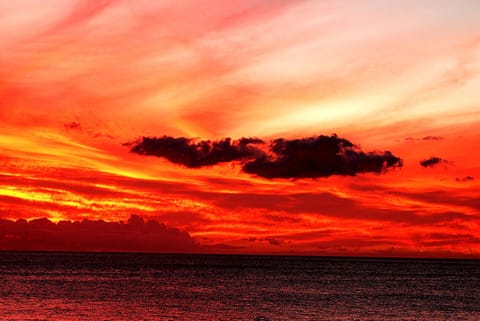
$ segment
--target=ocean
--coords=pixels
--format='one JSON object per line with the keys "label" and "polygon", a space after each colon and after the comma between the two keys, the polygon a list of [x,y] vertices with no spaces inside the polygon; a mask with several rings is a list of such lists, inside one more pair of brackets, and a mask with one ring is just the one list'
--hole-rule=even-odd
{"label": "ocean", "polygon": [[292,320],[353,320],[357,321],[378,320],[451,320],[480,321],[480,260],[446,260],[277,256],[225,255],[184,255],[162,254],[12,252],[0,252],[0,320],[238,320],[261,321]]}

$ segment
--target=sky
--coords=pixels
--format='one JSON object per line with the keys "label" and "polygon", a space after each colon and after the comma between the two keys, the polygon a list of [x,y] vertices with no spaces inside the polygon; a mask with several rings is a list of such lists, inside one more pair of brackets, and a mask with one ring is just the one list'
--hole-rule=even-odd
{"label": "sky", "polygon": [[480,92],[480,2],[475,0],[433,1],[342,0],[338,1],[244,1],[50,0],[0,1],[0,249],[90,250],[323,255],[442,257],[480,257]]}

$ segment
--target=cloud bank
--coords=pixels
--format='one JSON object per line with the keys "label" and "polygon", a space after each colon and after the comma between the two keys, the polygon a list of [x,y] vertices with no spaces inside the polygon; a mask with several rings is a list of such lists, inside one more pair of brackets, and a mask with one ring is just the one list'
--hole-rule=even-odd
{"label": "cloud bank", "polygon": [[381,173],[389,168],[402,166],[402,160],[389,151],[364,153],[360,148],[349,141],[336,135],[327,136],[321,135],[298,139],[287,139],[281,138],[271,141],[268,148],[263,148],[266,142],[257,138],[242,138],[233,142],[230,138],[215,141],[205,140],[196,142],[192,139],[182,137],[178,138],[166,136],[158,137],[144,137],[137,141],[129,144],[133,153],[162,157],[172,162],[193,168],[213,165],[226,162],[241,161],[244,172],[271,179],[276,178],[306,178],[327,177],[333,175],[355,175],[359,173]]}
{"label": "cloud bank", "polygon": [[178,229],[172,228],[153,220],[145,222],[140,216],[132,215],[127,223],[84,220],[85,221],[62,221],[54,223],[45,218],[28,221],[22,219],[15,221],[0,219],[0,250],[42,250],[65,251],[109,251],[132,252],[198,252],[198,247],[189,234]]}

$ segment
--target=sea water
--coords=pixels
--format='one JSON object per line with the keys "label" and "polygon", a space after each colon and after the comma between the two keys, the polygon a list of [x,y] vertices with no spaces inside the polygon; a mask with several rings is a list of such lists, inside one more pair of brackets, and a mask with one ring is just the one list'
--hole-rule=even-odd
{"label": "sea water", "polygon": [[242,320],[260,321],[291,320],[451,320],[480,321],[480,260],[442,260],[271,256],[227,255],[179,255],[157,254],[11,252],[0,252],[0,320]]}

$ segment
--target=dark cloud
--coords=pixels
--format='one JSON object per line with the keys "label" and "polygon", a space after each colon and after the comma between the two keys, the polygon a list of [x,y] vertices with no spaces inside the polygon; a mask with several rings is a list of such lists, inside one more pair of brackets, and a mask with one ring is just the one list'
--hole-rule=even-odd
{"label": "dark cloud", "polygon": [[140,140],[131,144],[131,151],[143,155],[152,155],[165,158],[172,162],[193,168],[217,164],[221,162],[243,161],[243,171],[267,178],[304,178],[327,177],[333,175],[352,175],[369,172],[381,173],[388,168],[402,166],[402,160],[388,151],[365,153],[348,140],[335,136],[321,136],[290,140],[281,138],[273,140],[270,144],[268,153],[256,146],[265,142],[256,138],[243,138],[234,142],[229,138],[217,141],[205,141],[195,142],[191,139],[170,137],[164,136],[159,138],[151,137],[144,137]]}
{"label": "dark cloud", "polygon": [[462,178],[458,178],[458,176],[455,180],[458,182],[462,182],[473,181],[474,179],[474,177],[472,176],[466,176]]}
{"label": "dark cloud", "polygon": [[399,245],[398,241],[393,241],[379,237],[367,237],[363,236],[357,237],[348,237],[323,240],[320,242],[318,242],[317,248],[322,249],[330,250],[331,249],[343,249],[346,251],[354,251],[354,252],[370,247],[386,246]]}
{"label": "dark cloud", "polygon": [[423,140],[443,140],[444,138],[445,137],[437,136],[426,136],[421,139]]}
{"label": "dark cloud", "polygon": [[234,246],[223,243],[217,243],[219,244],[208,245],[204,245],[203,248],[204,253],[213,253],[217,254],[221,253],[230,254],[233,252],[239,252],[245,249],[245,247],[241,246]]}
{"label": "dark cloud", "polygon": [[441,158],[439,157],[433,156],[429,158],[421,161],[420,160],[420,165],[423,167],[433,167],[441,163],[447,163],[448,161]]}
{"label": "dark cloud", "polygon": [[217,141],[203,141],[195,142],[191,139],[182,137],[178,138],[164,136],[159,138],[151,137],[144,137],[130,148],[132,152],[144,155],[151,155],[165,158],[172,162],[184,165],[188,167],[195,168],[211,165],[223,162],[228,162],[256,157],[264,152],[251,145],[263,143],[262,140],[254,138],[243,138],[237,141],[233,141],[229,138]]}
{"label": "dark cloud", "polygon": [[246,172],[269,178],[306,178],[325,177],[333,175],[354,175],[358,173],[373,172],[379,173],[390,167],[398,166],[402,166],[402,160],[388,151],[381,153],[373,152],[365,153],[349,141],[338,137],[336,135],[328,136],[322,136],[291,140],[281,139],[276,139],[271,144],[270,149],[274,154],[274,156],[263,156],[245,164],[243,169]]}
{"label": "dark cloud", "polygon": [[88,220],[71,222],[65,221],[54,223],[45,218],[28,221],[22,219],[15,221],[0,219],[0,250],[19,250],[92,251],[150,252],[198,252],[198,246],[188,234],[175,228],[168,227],[161,223],[151,220],[145,222],[141,217],[132,215],[127,223],[119,222],[92,221]]}
{"label": "dark cloud", "polygon": [[420,138],[412,137],[408,137],[404,139],[407,141],[413,142],[416,141],[431,141],[442,140],[445,138],[441,136],[432,136],[428,135],[430,136],[418,137]]}
{"label": "dark cloud", "polygon": [[81,128],[81,124],[77,122],[69,122],[64,124],[64,128],[68,130],[73,130],[77,129],[80,130]]}
{"label": "dark cloud", "polygon": [[279,246],[282,244],[282,241],[275,238],[268,238],[270,237],[262,238],[251,237],[247,239],[250,242],[266,242],[270,244],[270,245]]}

